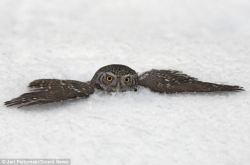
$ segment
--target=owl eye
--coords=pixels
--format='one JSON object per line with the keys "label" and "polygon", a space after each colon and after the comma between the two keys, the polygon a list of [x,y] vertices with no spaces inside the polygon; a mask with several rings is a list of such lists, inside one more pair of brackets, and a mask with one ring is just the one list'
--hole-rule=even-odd
{"label": "owl eye", "polygon": [[111,76],[107,76],[106,79],[107,81],[111,82],[113,79],[113,77]]}
{"label": "owl eye", "polygon": [[129,82],[130,80],[130,78],[128,76],[126,79],[125,77],[125,82]]}

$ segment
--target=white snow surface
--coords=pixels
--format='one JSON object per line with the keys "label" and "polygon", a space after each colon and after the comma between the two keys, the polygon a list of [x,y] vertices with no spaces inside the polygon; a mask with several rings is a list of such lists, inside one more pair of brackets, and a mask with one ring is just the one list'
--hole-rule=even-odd
{"label": "white snow surface", "polygon": [[[73,165],[183,165],[250,165],[250,83],[250,0],[109,0],[0,0],[0,7],[0,103],[0,158],[70,158]],[[219,83],[223,83],[244,86],[246,92],[217,94],[181,94],[167,95],[154,93],[142,87],[138,92],[130,92],[108,95],[97,93],[84,100],[18,109],[5,107],[2,103],[27,91],[27,84],[35,79],[44,78],[72,79],[83,81],[89,81],[97,69],[105,65],[116,63],[128,65],[140,73],[154,68],[159,69],[171,69],[180,70],[201,80]]]}

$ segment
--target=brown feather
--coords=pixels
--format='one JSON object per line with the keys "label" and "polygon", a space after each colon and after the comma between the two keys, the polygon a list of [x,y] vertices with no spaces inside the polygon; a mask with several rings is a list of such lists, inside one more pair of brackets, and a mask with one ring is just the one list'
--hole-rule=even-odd
{"label": "brown feather", "polygon": [[170,93],[191,92],[209,92],[230,91],[242,91],[243,89],[242,87],[236,86],[227,85],[219,84],[212,83],[199,81],[199,80],[188,75],[182,73],[178,71],[168,70],[152,70],[147,72],[146,72],[139,76],[139,85],[146,87],[152,90],[153,91],[163,93]]}
{"label": "brown feather", "polygon": [[32,88],[31,92],[22,94],[22,95],[9,101],[6,101],[4,105],[9,106],[19,105],[19,107],[32,105],[37,104],[42,104],[61,101],[70,99],[79,98],[85,98],[87,97],[94,92],[94,88],[88,83],[81,82],[72,80],[67,80],[47,79],[39,79],[41,80],[36,80],[30,83],[28,86]]}

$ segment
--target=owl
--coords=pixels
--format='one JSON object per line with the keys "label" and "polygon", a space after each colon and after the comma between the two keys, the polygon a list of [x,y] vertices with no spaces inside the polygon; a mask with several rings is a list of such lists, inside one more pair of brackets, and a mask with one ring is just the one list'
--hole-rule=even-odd
{"label": "owl", "polygon": [[127,66],[119,64],[112,64],[103,67],[96,71],[93,77],[90,81],[86,82],[71,80],[47,79],[40,79],[32,81],[29,85],[30,89],[30,92],[22,94],[22,95],[9,101],[4,102],[6,106],[16,106],[20,107],[33,105],[50,103],[79,98],[87,98],[97,90],[108,92],[115,92],[138,91],[140,85],[141,86],[149,89],[154,92],[170,94],[177,93],[181,93],[214,92],[224,92],[243,91],[244,89],[239,86],[226,85],[207,82],[201,81],[195,78],[176,70],[159,70],[153,69],[149,71],[139,74],[134,70]]}

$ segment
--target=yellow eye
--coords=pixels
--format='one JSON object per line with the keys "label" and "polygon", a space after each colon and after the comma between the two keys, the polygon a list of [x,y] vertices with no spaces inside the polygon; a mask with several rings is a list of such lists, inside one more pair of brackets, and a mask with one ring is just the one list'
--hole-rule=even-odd
{"label": "yellow eye", "polygon": [[125,82],[129,82],[130,80],[130,78],[128,76],[126,79],[125,77]]}
{"label": "yellow eye", "polygon": [[107,76],[106,78],[108,82],[109,80],[109,82],[113,80],[113,77],[112,76]]}

